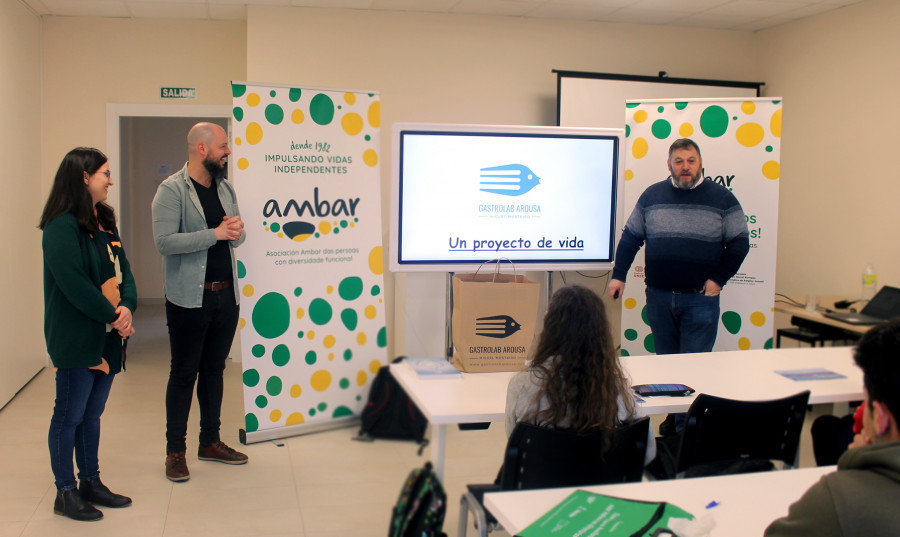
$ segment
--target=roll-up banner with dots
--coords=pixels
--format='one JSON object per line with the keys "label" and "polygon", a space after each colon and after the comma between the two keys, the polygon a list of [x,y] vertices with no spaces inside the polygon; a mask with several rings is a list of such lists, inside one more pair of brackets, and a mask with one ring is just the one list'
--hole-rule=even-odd
{"label": "roll-up banner with dots", "polygon": [[[720,296],[720,320],[714,351],[772,348],[780,173],[780,146],[782,119],[782,102],[780,98],[703,99],[626,101],[625,181],[623,215],[630,215],[640,195],[650,185],[668,178],[667,158],[669,146],[678,138],[691,138],[700,146],[705,180],[716,182],[731,190],[740,203],[747,219],[750,236],[750,251],[738,272],[724,287]],[[647,321],[644,275],[644,247],[636,257],[627,275],[622,314],[622,355],[655,354],[654,340]]]}
{"label": "roll-up banner with dots", "polygon": [[387,360],[384,298],[379,159],[380,98],[378,93],[320,89],[308,87],[233,83],[232,159],[236,165],[234,181],[248,239],[237,251],[241,299],[239,324],[242,352],[246,437],[247,443],[354,424],[363,407],[374,375]]}

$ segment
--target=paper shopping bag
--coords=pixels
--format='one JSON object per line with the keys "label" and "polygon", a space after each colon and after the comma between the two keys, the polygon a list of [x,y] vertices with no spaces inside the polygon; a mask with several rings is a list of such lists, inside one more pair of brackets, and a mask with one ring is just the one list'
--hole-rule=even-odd
{"label": "paper shopping bag", "polygon": [[452,360],[457,369],[468,372],[518,371],[524,369],[533,342],[538,316],[540,284],[529,280],[525,276],[496,273],[476,274],[457,274],[453,278],[452,338],[455,350]]}

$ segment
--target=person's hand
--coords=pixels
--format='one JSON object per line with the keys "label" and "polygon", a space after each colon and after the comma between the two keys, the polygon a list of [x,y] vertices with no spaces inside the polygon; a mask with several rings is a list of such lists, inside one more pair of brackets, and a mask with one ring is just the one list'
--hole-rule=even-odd
{"label": "person's hand", "polygon": [[135,330],[133,326],[129,325],[130,326],[126,329],[122,330],[118,330],[119,335],[123,338],[127,338],[134,334]]}
{"label": "person's hand", "polygon": [[615,300],[622,296],[623,290],[624,292],[625,283],[619,280],[611,279],[608,286],[608,293],[611,299]]}
{"label": "person's hand", "polygon": [[872,444],[872,440],[864,430],[863,431],[855,435],[853,440],[848,447],[848,449],[858,448],[863,446]]}
{"label": "person's hand", "polygon": [[115,312],[119,317],[111,323],[112,327],[120,332],[130,330],[133,320],[131,311],[126,307],[121,305],[116,308]]}
{"label": "person's hand", "polygon": [[721,291],[721,287],[715,282],[711,280],[707,280],[703,287],[703,291],[705,296],[718,296]]}
{"label": "person's hand", "polygon": [[222,223],[215,229],[216,239],[219,240],[236,240],[240,238],[243,232],[244,226],[240,216],[237,216],[229,218],[227,216],[223,218]]}
{"label": "person's hand", "polygon": [[95,370],[103,372],[105,374],[109,374],[109,366],[107,362],[104,358],[101,358],[101,364],[88,368],[91,370]]}

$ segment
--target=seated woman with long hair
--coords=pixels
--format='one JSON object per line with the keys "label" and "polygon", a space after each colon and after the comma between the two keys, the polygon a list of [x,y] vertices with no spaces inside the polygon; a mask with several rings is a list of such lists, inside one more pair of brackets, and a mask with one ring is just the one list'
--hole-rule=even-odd
{"label": "seated woman with long hair", "polygon": [[[506,431],[509,436],[519,421],[582,433],[599,429],[608,431],[610,437],[617,426],[639,417],[629,382],[617,358],[604,305],[598,295],[589,289],[575,285],[561,288],[553,296],[544,319],[544,325],[529,368],[515,375],[508,386],[506,410]],[[645,464],[652,461],[656,454],[655,438],[649,434]]]}

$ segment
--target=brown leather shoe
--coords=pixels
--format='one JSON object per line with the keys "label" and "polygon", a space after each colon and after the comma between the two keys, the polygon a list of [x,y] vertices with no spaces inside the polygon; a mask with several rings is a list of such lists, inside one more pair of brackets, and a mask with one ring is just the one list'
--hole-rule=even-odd
{"label": "brown leather shoe", "polygon": [[200,447],[198,451],[198,457],[200,460],[215,461],[227,464],[237,465],[247,463],[248,459],[246,455],[231,448],[222,442],[219,441],[207,447]]}
{"label": "brown leather shoe", "polygon": [[185,451],[179,452],[168,452],[165,465],[166,469],[166,477],[173,482],[181,482],[186,481],[190,478],[190,474],[186,464]]}

